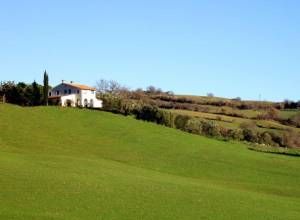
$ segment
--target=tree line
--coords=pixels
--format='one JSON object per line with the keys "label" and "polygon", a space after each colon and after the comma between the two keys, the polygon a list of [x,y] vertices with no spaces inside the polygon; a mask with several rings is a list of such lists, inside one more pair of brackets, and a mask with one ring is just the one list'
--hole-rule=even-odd
{"label": "tree line", "polygon": [[0,82],[0,95],[5,101],[6,102],[23,106],[29,106],[48,105],[48,99],[49,81],[48,74],[45,70],[43,77],[43,85],[39,84],[35,81],[30,84],[29,84],[22,82],[14,83],[16,82],[10,81]]}
{"label": "tree line", "polygon": [[[145,91],[141,89],[130,90],[114,81],[107,81],[103,80],[98,83],[99,96],[103,100],[104,110],[125,115],[132,115],[137,119],[157,123],[165,126],[182,130],[190,133],[217,138],[224,140],[235,140],[261,144],[269,146],[274,146],[288,148],[300,148],[300,138],[299,133],[291,129],[281,132],[261,131],[254,125],[250,123],[243,123],[238,129],[232,129],[224,127],[214,121],[192,117],[171,112],[166,109],[161,108],[156,101],[151,98],[151,96],[158,96],[173,97],[173,92],[165,92],[152,86],[147,88]],[[262,103],[261,108],[265,108],[266,112],[264,114],[260,115],[258,119],[269,120],[274,120],[279,118],[277,109],[269,103]],[[298,114],[288,120],[291,121],[284,121],[288,124],[296,127],[300,126],[300,114]],[[180,99],[183,102],[194,102],[194,100],[190,100],[183,97],[186,100]],[[169,99],[173,101],[178,99],[177,97]],[[260,103],[253,103],[256,107]]]}

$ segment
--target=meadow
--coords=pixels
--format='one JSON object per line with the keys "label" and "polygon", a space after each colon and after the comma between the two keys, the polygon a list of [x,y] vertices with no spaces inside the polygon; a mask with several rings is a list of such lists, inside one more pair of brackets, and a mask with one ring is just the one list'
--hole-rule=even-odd
{"label": "meadow", "polygon": [[58,219],[64,220],[95,219],[217,219],[261,219],[265,220],[272,219],[297,220],[300,215],[300,157],[263,153],[249,150],[245,144],[236,142],[225,142],[183,132],[151,123],[136,120],[132,118],[99,111],[53,107],[30,107],[26,108],[0,103],[0,219],[28,220],[35,219],[43,220]]}

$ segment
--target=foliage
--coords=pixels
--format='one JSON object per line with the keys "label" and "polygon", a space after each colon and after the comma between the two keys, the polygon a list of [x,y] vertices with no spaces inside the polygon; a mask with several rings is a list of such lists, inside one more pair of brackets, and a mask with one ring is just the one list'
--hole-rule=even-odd
{"label": "foliage", "polygon": [[43,103],[44,105],[48,105],[48,100],[49,84],[49,78],[47,73],[45,69],[43,79]]}
{"label": "foliage", "polygon": [[[183,114],[179,114],[164,110],[141,100],[123,99],[120,98],[111,94],[106,94],[101,97],[104,102],[104,110],[125,115],[133,115],[136,119],[148,121],[185,131],[190,133],[212,137],[225,139],[229,139],[254,143],[266,144],[267,145],[285,147],[300,147],[299,134],[291,131],[286,131],[284,135],[272,132],[263,131],[265,132],[258,131],[256,124],[254,121],[241,122],[240,128],[232,129],[227,128],[218,124],[214,121],[193,117]],[[273,109],[267,114],[274,116]],[[221,121],[221,117],[217,115],[216,120]]]}
{"label": "foliage", "polygon": [[6,96],[6,102],[23,106],[33,106],[40,105],[42,101],[42,86],[37,84],[36,82],[31,83],[33,84],[28,84],[21,82],[20,82],[16,84],[15,83],[11,81],[6,81],[8,82],[1,82],[0,87],[0,93]]}
{"label": "foliage", "polygon": [[300,150],[296,149],[285,148],[279,147],[273,147],[269,145],[259,144],[250,144],[248,148],[248,149],[260,152],[268,153],[279,154],[287,155],[292,156],[300,157]]}
{"label": "foliage", "polygon": [[299,113],[295,115],[290,119],[291,124],[299,128],[300,128],[300,113]]}
{"label": "foliage", "polygon": [[175,123],[175,128],[183,130],[185,130],[187,125],[190,118],[189,116],[183,115],[177,115],[175,118],[174,125]]}
{"label": "foliage", "polygon": [[257,118],[261,120],[278,120],[279,118],[279,111],[277,109],[273,108],[268,108],[266,112],[259,115],[258,116]]}

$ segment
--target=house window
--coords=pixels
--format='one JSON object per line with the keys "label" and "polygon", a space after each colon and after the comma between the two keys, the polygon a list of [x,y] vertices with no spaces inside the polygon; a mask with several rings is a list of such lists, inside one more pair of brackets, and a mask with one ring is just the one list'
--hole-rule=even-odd
{"label": "house window", "polygon": [[57,89],[56,94],[57,95],[59,95],[59,91]]}
{"label": "house window", "polygon": [[81,93],[79,92],[81,91],[77,90],[77,94]]}
{"label": "house window", "polygon": [[67,90],[65,88],[64,93],[65,94],[67,94]]}
{"label": "house window", "polygon": [[86,99],[84,99],[84,107],[88,107],[88,100]]}
{"label": "house window", "polygon": [[94,94],[94,91],[91,91],[91,94]]}
{"label": "house window", "polygon": [[69,88],[68,93],[71,94],[71,89],[70,90]]}
{"label": "house window", "polygon": [[51,94],[53,93],[49,92],[49,96],[53,95]]}

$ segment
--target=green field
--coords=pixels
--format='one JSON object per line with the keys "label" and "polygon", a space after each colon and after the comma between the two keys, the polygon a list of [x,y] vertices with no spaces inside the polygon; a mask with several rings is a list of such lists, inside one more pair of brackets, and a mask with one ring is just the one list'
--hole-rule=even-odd
{"label": "green field", "polygon": [[52,107],[25,108],[0,104],[0,219],[8,220],[12,219],[27,220],[35,219],[42,220],[59,219],[63,220],[84,219],[92,220],[97,219],[209,219],[213,220],[232,219],[266,219],[298,220],[300,215],[300,157],[295,157],[257,152],[248,150],[246,145],[239,143],[223,142],[136,120],[131,118],[98,111]]}

